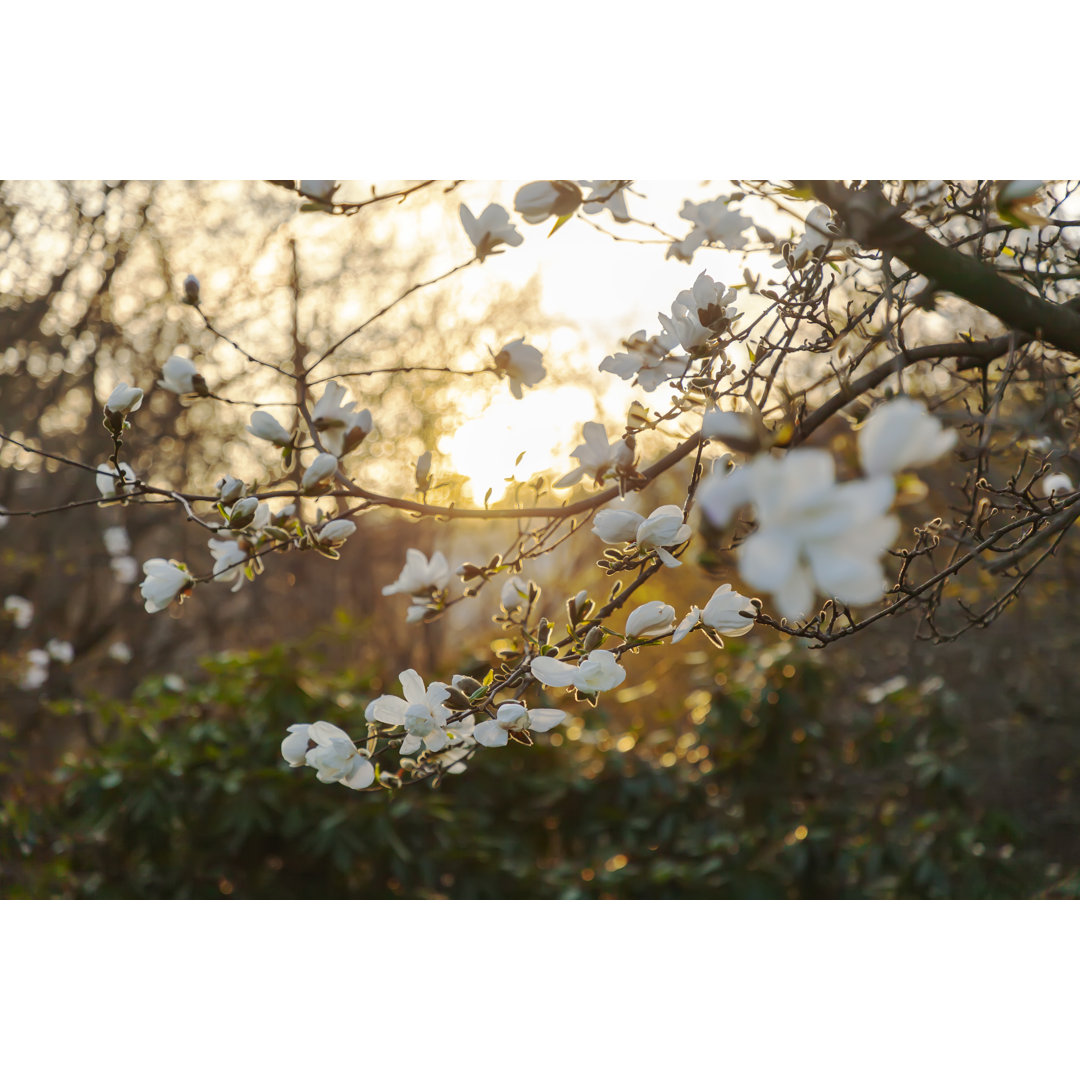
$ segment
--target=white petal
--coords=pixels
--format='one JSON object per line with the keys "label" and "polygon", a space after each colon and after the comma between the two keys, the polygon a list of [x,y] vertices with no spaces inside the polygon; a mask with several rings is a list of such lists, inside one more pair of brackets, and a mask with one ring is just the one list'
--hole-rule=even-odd
{"label": "white petal", "polygon": [[491,719],[478,724],[473,731],[473,736],[480,745],[487,747],[505,746],[508,742],[508,732],[498,724],[496,720]]}
{"label": "white petal", "polygon": [[531,664],[531,673],[545,685],[551,687],[564,687],[572,685],[577,675],[577,667],[551,657],[536,657]]}

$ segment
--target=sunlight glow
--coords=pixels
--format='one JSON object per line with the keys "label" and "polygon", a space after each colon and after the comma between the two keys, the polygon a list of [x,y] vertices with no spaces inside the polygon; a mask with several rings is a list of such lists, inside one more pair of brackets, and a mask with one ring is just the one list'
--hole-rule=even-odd
{"label": "sunlight glow", "polygon": [[[575,463],[568,453],[581,443],[581,417],[591,417],[595,411],[594,397],[590,392],[578,386],[564,386],[526,392],[523,401],[516,401],[507,394],[488,405],[473,419],[466,421],[452,434],[440,438],[438,447],[454,470],[469,478],[468,494],[475,503],[482,504],[488,488],[492,489],[491,501],[497,501],[508,489],[507,477],[516,476],[524,481],[540,471],[557,475],[570,471]],[[523,450],[527,453],[515,469],[515,460]]]}

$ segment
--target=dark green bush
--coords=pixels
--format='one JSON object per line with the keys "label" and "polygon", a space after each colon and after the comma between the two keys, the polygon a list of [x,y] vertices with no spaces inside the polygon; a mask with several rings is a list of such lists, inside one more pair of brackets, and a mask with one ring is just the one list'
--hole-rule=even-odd
{"label": "dark green bush", "polygon": [[1028,841],[1028,824],[1000,810],[966,764],[976,760],[950,717],[948,694],[932,686],[880,688],[870,702],[847,693],[843,678],[813,654],[783,646],[765,650],[737,641],[706,671],[668,725],[607,734],[603,707],[550,743],[478,752],[465,775],[448,777],[440,787],[354,793],[338,785],[320,785],[310,770],[289,770],[278,750],[289,723],[329,719],[360,737],[364,703],[378,691],[363,672],[321,673],[314,648],[289,647],[207,661],[202,682],[178,693],[150,681],[128,702],[92,701],[101,745],[67,753],[60,767],[37,779],[9,764],[0,827],[4,895],[103,898],[516,898],[1009,897],[1034,895],[1046,887],[1048,856]]}

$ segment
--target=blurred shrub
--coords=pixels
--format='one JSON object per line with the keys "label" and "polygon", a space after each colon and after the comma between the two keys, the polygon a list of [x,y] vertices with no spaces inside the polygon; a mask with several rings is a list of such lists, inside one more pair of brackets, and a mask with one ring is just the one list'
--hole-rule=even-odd
{"label": "blurred shrub", "polygon": [[[767,649],[740,641],[727,650],[706,685],[689,691],[679,718],[666,728],[607,734],[601,708],[560,733],[557,743],[478,752],[465,776],[451,777],[439,788],[360,793],[316,783],[310,770],[289,770],[278,749],[289,723],[329,719],[360,737],[364,703],[382,690],[365,671],[321,672],[319,647],[292,646],[205,661],[200,685],[172,691],[159,680],[144,684],[130,701],[92,701],[100,744],[67,753],[57,769],[35,778],[20,767],[17,747],[8,738],[0,828],[0,888],[7,897],[150,898],[545,898],[572,897],[666,898],[1019,897],[1045,890],[1050,857],[1028,841],[1028,824],[1000,811],[965,766],[971,751],[950,720],[949,695],[933,683],[910,688],[897,679],[854,700],[835,666],[786,644]],[[60,702],[57,712],[84,707]]]}

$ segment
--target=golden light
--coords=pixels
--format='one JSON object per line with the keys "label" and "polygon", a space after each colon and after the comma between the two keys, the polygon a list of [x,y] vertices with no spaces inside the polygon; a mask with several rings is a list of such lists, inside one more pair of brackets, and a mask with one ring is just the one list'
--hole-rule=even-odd
{"label": "golden light", "polygon": [[[497,501],[508,489],[507,477],[527,479],[535,473],[549,471],[557,476],[569,472],[575,463],[568,453],[581,443],[581,421],[596,414],[593,394],[576,385],[528,390],[523,400],[517,401],[507,394],[481,406],[482,410],[476,417],[465,422],[452,434],[440,438],[438,448],[453,469],[470,479],[466,489],[472,501],[482,504],[487,491],[491,488],[491,501]],[[517,467],[514,462],[523,451],[526,455]]]}

